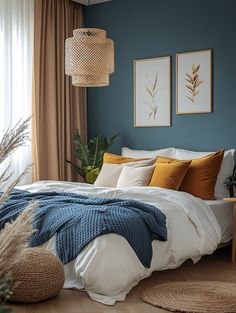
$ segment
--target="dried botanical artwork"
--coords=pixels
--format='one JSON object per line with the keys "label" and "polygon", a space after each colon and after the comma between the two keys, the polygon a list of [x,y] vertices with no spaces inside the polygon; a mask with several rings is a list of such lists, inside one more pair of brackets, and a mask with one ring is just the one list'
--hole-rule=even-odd
{"label": "dried botanical artwork", "polygon": [[199,72],[200,68],[200,64],[196,65],[198,66],[192,65],[192,70],[191,74],[187,73],[184,74],[188,77],[186,79],[185,77],[186,83],[185,87],[186,87],[190,95],[186,97],[193,103],[195,102],[195,97],[199,94],[200,90],[200,86],[203,82],[203,80],[200,80]]}
{"label": "dried botanical artwork", "polygon": [[147,95],[147,100],[141,102],[149,106],[150,110],[148,117],[150,121],[151,117],[152,118],[154,122],[156,120],[157,112],[157,108],[156,97],[158,90],[158,73],[157,71],[153,80],[154,81],[152,81],[147,73],[146,74],[146,78],[148,83],[145,87],[145,88]]}
{"label": "dried botanical artwork", "polygon": [[146,59],[142,59],[134,61],[134,127],[148,127],[171,126],[171,117],[170,94],[171,90],[170,81],[171,81],[170,74],[170,56],[153,58]]}
{"label": "dried botanical artwork", "polygon": [[212,50],[199,50],[201,51],[185,52],[177,54],[176,61],[176,76],[177,80],[176,91],[176,114],[189,114],[208,113],[212,112]]}

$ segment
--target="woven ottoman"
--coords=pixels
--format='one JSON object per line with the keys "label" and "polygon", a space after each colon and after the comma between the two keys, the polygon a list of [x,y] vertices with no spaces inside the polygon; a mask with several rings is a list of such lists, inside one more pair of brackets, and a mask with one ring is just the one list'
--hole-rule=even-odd
{"label": "woven ottoman", "polygon": [[64,284],[64,270],[63,265],[58,258],[48,251],[44,249],[38,248],[29,248],[23,250],[18,260],[12,264],[9,270],[12,277],[17,283],[16,287],[10,300],[14,302],[29,303],[34,303],[49,299],[58,295]]}

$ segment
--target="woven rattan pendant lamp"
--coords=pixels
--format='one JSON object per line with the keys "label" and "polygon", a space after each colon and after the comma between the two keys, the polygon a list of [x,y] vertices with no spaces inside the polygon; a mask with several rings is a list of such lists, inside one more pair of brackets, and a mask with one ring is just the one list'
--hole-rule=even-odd
{"label": "woven rattan pendant lamp", "polygon": [[[73,31],[73,37],[66,39],[65,48],[65,71],[66,75],[72,76],[72,85],[79,87],[100,87],[109,85],[109,75],[114,72],[114,42],[106,37],[106,31],[98,28],[81,28]],[[89,10],[89,21],[90,19],[90,0],[88,0]]]}

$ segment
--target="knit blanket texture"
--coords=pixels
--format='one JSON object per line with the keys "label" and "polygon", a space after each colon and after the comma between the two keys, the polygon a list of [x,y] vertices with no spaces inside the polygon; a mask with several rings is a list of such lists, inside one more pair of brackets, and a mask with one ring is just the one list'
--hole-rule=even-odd
{"label": "knit blanket texture", "polygon": [[107,234],[114,233],[123,236],[128,242],[145,268],[149,268],[152,260],[152,240],[166,241],[167,237],[166,216],[157,208],[148,204],[133,200],[100,198],[71,193],[46,192],[32,193],[25,191],[14,189],[11,194],[8,200],[0,206],[0,231],[6,223],[16,219],[19,214],[33,201],[38,201],[38,207],[35,212],[33,225],[36,232],[32,235],[29,246],[33,247],[42,245],[54,236],[56,241],[56,252],[61,261],[66,264],[75,259],[80,253],[91,241],[100,236]]}

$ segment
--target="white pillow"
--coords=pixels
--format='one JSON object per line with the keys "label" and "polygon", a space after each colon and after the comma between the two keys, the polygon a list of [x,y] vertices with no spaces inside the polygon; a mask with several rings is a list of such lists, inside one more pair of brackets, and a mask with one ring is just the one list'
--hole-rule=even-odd
{"label": "white pillow", "polygon": [[153,165],[155,163],[156,159],[148,159],[150,160],[145,160],[133,162],[119,164],[103,163],[103,165],[97,179],[96,180],[94,184],[94,186],[99,187],[116,187],[119,177],[122,171],[125,166],[130,167],[141,167]]}
{"label": "white pillow", "polygon": [[[234,155],[235,151],[236,150],[233,149],[225,151],[223,160],[222,162],[220,171],[218,175],[215,187],[215,196],[217,199],[221,199],[225,197],[230,196],[229,195],[228,191],[224,188],[224,182],[233,172],[235,163],[234,162]],[[200,158],[213,153],[215,152],[196,152],[187,150],[179,149],[175,149],[175,153],[174,158],[181,160],[187,160]]]}
{"label": "white pillow", "polygon": [[128,187],[143,186],[147,186],[149,183],[151,179],[153,171],[155,167],[153,164],[152,166],[138,167],[132,167],[124,166],[121,173],[117,183],[117,188]]}
{"label": "white pillow", "polygon": [[126,147],[123,147],[122,150],[122,156],[126,157],[135,158],[154,158],[158,156],[167,157],[173,157],[175,148],[170,148],[155,150],[152,151],[148,150],[136,150],[130,149]]}

